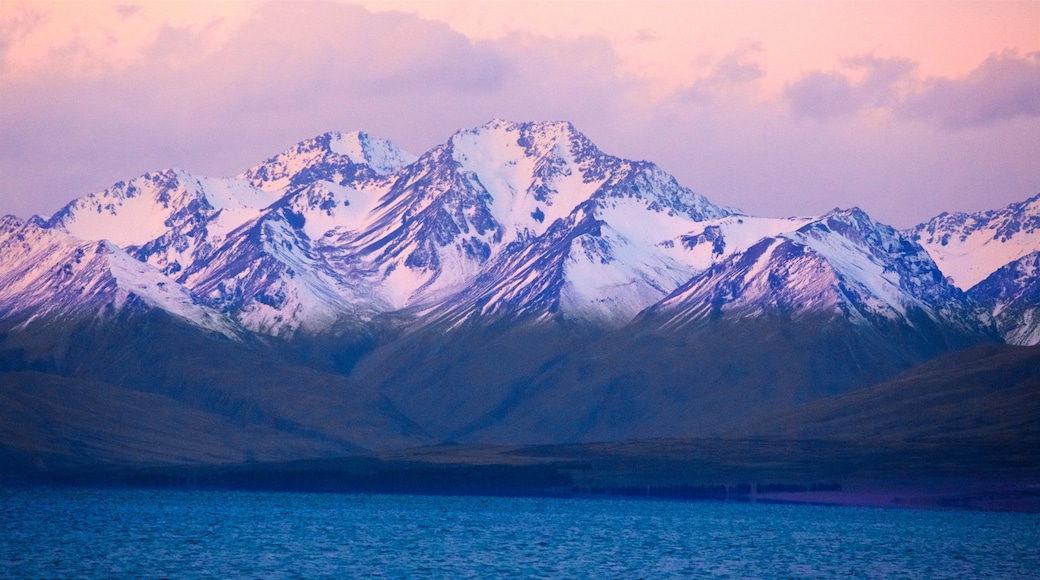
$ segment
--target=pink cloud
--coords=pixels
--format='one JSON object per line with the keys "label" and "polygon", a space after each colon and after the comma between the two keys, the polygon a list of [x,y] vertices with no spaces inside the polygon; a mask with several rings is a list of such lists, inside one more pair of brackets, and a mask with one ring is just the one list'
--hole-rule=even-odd
{"label": "pink cloud", "polygon": [[996,124],[1020,117],[1040,117],[1040,52],[1035,52],[1021,57],[1012,51],[990,56],[970,74],[958,79],[934,78],[927,80],[920,91],[901,104],[900,112],[907,117],[930,120],[955,129]]}
{"label": "pink cloud", "polygon": [[793,115],[821,120],[853,115],[866,108],[891,106],[902,98],[903,86],[915,71],[916,64],[906,59],[894,58],[878,58],[871,54],[842,60],[844,65],[862,74],[860,81],[854,81],[845,73],[834,71],[816,71],[805,75],[785,88],[783,95]]}
{"label": "pink cloud", "polygon": [[[201,175],[233,175],[298,141],[331,130],[366,130],[419,154],[457,131],[500,117],[519,120],[570,120],[606,151],[629,158],[653,160],[711,200],[767,215],[822,213],[836,206],[860,205],[877,218],[906,226],[944,210],[980,209],[1027,197],[1040,189],[1040,170],[1027,153],[1040,150],[1036,117],[1019,115],[991,125],[993,132],[947,131],[937,117],[912,117],[909,108],[882,125],[864,125],[854,113],[868,107],[905,105],[908,61],[865,58],[843,64],[860,75],[831,79],[833,86],[804,84],[845,107],[824,117],[828,123],[805,123],[769,103],[751,98],[766,71],[754,42],[717,59],[687,93],[660,101],[645,100],[643,80],[623,74],[623,63],[608,39],[594,36],[558,39],[518,33],[495,40],[473,41],[442,24],[399,13],[372,13],[358,7],[331,3],[264,4],[216,51],[205,27],[168,25],[158,33],[137,62],[102,76],[71,76],[50,69],[18,80],[4,79],[0,124],[0,213],[51,213],[70,199],[151,170],[177,166]],[[979,94],[1019,64],[1002,62],[982,66],[972,85]],[[925,83],[913,95],[932,98],[951,87]],[[995,98],[1011,85],[994,85]],[[1014,100],[1000,111],[1024,106]]]}
{"label": "pink cloud", "polygon": [[679,98],[693,102],[706,103],[718,98],[724,98],[750,86],[752,92],[756,89],[755,84],[766,75],[764,68],[755,58],[761,51],[761,44],[753,43],[726,54],[714,62],[708,75],[698,79],[687,88],[679,93]]}
{"label": "pink cloud", "polygon": [[915,78],[916,64],[906,59],[881,59],[870,55],[844,60],[845,66],[863,71],[862,80],[854,81],[845,73],[834,71],[817,71],[809,73],[786,87],[783,96],[791,112],[797,116],[824,120],[852,116],[871,108],[883,108],[904,119],[928,121],[948,130],[991,125],[1022,117],[1040,117],[1040,52],[1021,56],[1012,51],[991,56],[969,73],[959,78],[934,77],[924,80]]}

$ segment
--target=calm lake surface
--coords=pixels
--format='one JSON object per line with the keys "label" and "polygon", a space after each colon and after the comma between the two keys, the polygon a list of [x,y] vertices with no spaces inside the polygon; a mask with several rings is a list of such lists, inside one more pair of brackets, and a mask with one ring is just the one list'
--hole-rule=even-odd
{"label": "calm lake surface", "polygon": [[363,495],[147,490],[32,489],[0,491],[0,577],[22,578],[205,577],[247,576],[273,578],[382,576],[387,577],[626,577],[783,577],[1040,578],[1040,515],[1022,514],[667,501]]}

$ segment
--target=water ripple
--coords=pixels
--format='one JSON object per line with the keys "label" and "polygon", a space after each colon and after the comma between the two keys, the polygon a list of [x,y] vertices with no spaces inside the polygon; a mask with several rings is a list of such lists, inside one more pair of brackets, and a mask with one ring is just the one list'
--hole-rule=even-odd
{"label": "water ripple", "polygon": [[462,578],[655,578],[709,576],[724,578],[818,578],[839,576],[865,578],[1040,578],[1040,515],[1020,514],[661,501],[357,495],[147,490],[34,489],[0,491],[0,577],[155,578],[258,577],[270,578],[413,577]]}

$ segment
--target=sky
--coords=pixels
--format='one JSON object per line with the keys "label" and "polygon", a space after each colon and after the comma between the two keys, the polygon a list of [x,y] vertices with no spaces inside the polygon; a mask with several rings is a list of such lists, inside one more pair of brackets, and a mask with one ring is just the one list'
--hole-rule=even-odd
{"label": "sky", "polygon": [[1040,193],[1040,0],[700,1],[521,1],[201,2],[24,2],[0,0],[0,215],[50,215],[72,199],[154,170],[178,167],[200,176],[233,176],[300,141],[331,130],[363,130],[419,155],[455,133],[497,118],[519,121],[570,121],[607,153],[657,163],[684,185],[718,203],[763,216],[818,215],[836,207],[858,206],[880,221],[906,228],[940,213],[998,208]]}

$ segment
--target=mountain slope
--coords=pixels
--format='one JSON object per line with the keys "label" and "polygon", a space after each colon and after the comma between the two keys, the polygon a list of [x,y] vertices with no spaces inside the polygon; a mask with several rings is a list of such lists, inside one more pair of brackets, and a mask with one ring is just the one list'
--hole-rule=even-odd
{"label": "mountain slope", "polygon": [[[60,230],[85,240],[108,240],[125,249],[149,245],[150,249],[137,257],[147,260],[168,273],[174,273],[179,269],[175,264],[191,260],[197,246],[219,239],[229,231],[257,216],[262,209],[277,200],[279,196],[253,187],[243,180],[198,178],[176,168],[161,172],[147,173],[128,182],[120,182],[106,190],[74,200],[46,221],[46,227]],[[166,251],[159,256],[160,248]]]}
{"label": "mountain slope", "polygon": [[911,239],[918,242],[927,250],[944,274],[952,278],[955,285],[963,290],[970,289],[1002,266],[1040,249],[1040,193],[1026,200],[1011,204],[1004,208],[968,214],[958,212],[951,214],[945,212],[926,222],[918,225],[906,232]]}
{"label": "mountain slope", "polygon": [[450,327],[434,326],[413,332],[375,349],[355,367],[350,377],[361,383],[373,385],[434,439],[467,443],[537,444],[602,441],[641,438],[706,436],[739,419],[876,384],[947,351],[952,340],[987,342],[987,337],[948,336],[909,332],[903,327],[880,329],[822,315],[807,314],[798,318],[779,316],[716,320],[665,329],[650,319],[640,319],[621,328],[562,322],[557,319],[504,319],[490,324],[478,320]]}
{"label": "mountain slope", "polygon": [[938,350],[985,339],[993,324],[986,315],[965,301],[962,293],[948,284],[926,252],[891,228],[875,222],[859,209],[836,210],[789,233],[765,238],[745,251],[733,254],[694,277],[643,315],[666,329],[717,319],[777,316],[796,318],[807,316],[841,319],[853,324],[871,326],[883,333],[896,332],[905,338],[943,341],[933,347]]}
{"label": "mountain slope", "polygon": [[[351,199],[364,196],[349,186],[375,182],[414,158],[390,143],[361,133],[347,134],[330,133],[308,140],[232,179],[199,178],[178,170],[149,174],[71,202],[43,225],[85,239],[110,239],[138,259],[153,265],[201,297],[208,305],[226,312],[248,330],[286,335],[308,325],[312,331],[323,331],[354,309],[346,306],[356,295],[343,291],[342,279],[322,267],[322,260],[310,250],[310,236],[318,238],[341,219]],[[213,282],[212,272],[217,272],[226,278]],[[329,228],[321,230],[322,216]],[[253,280],[245,283],[232,283],[237,279]],[[307,228],[286,226],[305,223]],[[300,273],[302,281],[293,280]]]}
{"label": "mountain slope", "polygon": [[1020,345],[1033,345],[1040,344],[1040,251],[1031,253],[1000,268],[970,290],[968,294],[978,302],[986,306],[993,312],[997,326],[1006,343]]}
{"label": "mountain slope", "polygon": [[[256,457],[286,457],[300,452],[313,456],[341,455],[388,447],[407,447],[430,441],[392,403],[369,387],[342,376],[293,363],[274,345],[247,335],[237,341],[206,331],[157,309],[143,311],[124,309],[103,320],[36,319],[24,324],[0,323],[0,382],[10,389],[3,400],[37,413],[14,426],[28,454],[37,443],[44,446],[39,450],[58,462],[137,462],[162,463],[171,461],[208,462],[250,454]],[[93,414],[88,406],[102,393],[121,400],[101,404]],[[105,415],[105,411],[135,414],[142,419]],[[258,437],[250,442],[242,438],[249,432]],[[76,447],[75,441],[90,442],[90,447]],[[110,442],[105,432],[122,439]],[[54,400],[68,396],[63,407]],[[154,416],[154,425],[142,420]]]}
{"label": "mountain slope", "polygon": [[4,258],[0,263],[0,320],[45,320],[49,317],[87,319],[112,316],[125,309],[137,310],[158,309],[178,317],[199,327],[234,337],[237,331],[235,325],[217,312],[203,305],[187,290],[149,265],[135,260],[109,241],[85,242],[54,229],[45,229],[33,222],[24,223],[10,216],[0,218],[0,254]]}
{"label": "mountain slope", "polygon": [[[469,285],[483,286],[514,266],[520,256],[554,247],[561,251],[570,251],[552,240],[575,237],[566,230],[579,227],[583,214],[592,213],[600,220],[609,212],[626,215],[626,220],[614,220],[614,228],[641,232],[656,222],[669,224],[666,229],[684,233],[699,221],[732,214],[685,188],[652,164],[625,160],[606,155],[568,123],[511,123],[497,120],[472,130],[456,133],[446,144],[433,149],[397,175],[396,181],[374,209],[368,227],[360,231],[351,228],[323,241],[331,253],[341,257],[342,270],[380,273],[384,279],[377,282],[382,294],[398,308],[440,305],[441,310],[467,310],[465,304],[493,298],[473,295]],[[665,257],[664,249],[642,248],[650,257],[620,267],[637,272],[636,283],[642,277],[667,279],[664,287],[673,287],[690,272],[687,265]],[[628,317],[664,293],[659,288],[627,309]],[[596,314],[596,307],[573,300],[573,315]],[[619,277],[610,267],[591,278]],[[530,275],[552,278],[556,273],[542,272]],[[569,277],[570,284],[578,283],[577,276]]]}
{"label": "mountain slope", "polygon": [[[700,234],[681,240],[694,250],[710,245],[713,264],[621,328],[595,320],[548,316],[558,309],[569,250],[580,238],[603,239],[609,226],[590,212],[574,223],[561,222],[549,248],[535,247],[502,270],[507,275],[478,279],[467,307],[483,316],[444,316],[430,326],[376,350],[354,370],[357,380],[374,384],[432,436],[469,443],[544,443],[706,435],[743,417],[865,387],[951,350],[999,340],[990,318],[948,283],[922,248],[858,210],[837,210],[815,220],[760,224],[747,217],[749,230],[796,228],[761,240],[748,248],[727,252],[717,240],[741,240],[739,225],[706,221]],[[516,312],[519,304],[536,304],[521,317],[494,316],[496,307]],[[592,247],[606,255],[613,247],[605,243]]]}
{"label": "mountain slope", "polygon": [[916,367],[886,382],[847,394],[819,400],[788,410],[760,417],[729,430],[729,434],[786,439],[898,440],[939,439],[959,439],[979,441],[1040,441],[1040,347],[1019,347],[993,345],[972,348],[947,355]]}
{"label": "mountain slope", "polygon": [[1040,285],[1040,272],[1032,265],[1034,252],[1040,251],[1040,194],[1023,201],[1010,204],[1005,208],[969,214],[960,213],[950,214],[944,213],[907,231],[907,235],[918,241],[927,249],[942,271],[979,303],[987,306],[997,321],[1000,332],[1005,341],[1012,344],[1028,345],[1040,343],[1040,332],[1036,316],[1037,294],[1032,288]]}
{"label": "mountain slope", "polygon": [[159,465],[183,463],[238,463],[250,460],[270,461],[294,459],[300,457],[330,457],[353,451],[352,447],[282,429],[271,423],[244,424],[224,415],[191,406],[169,396],[127,389],[101,382],[32,371],[0,372],[0,463],[19,461],[36,469],[56,469],[94,463]]}

